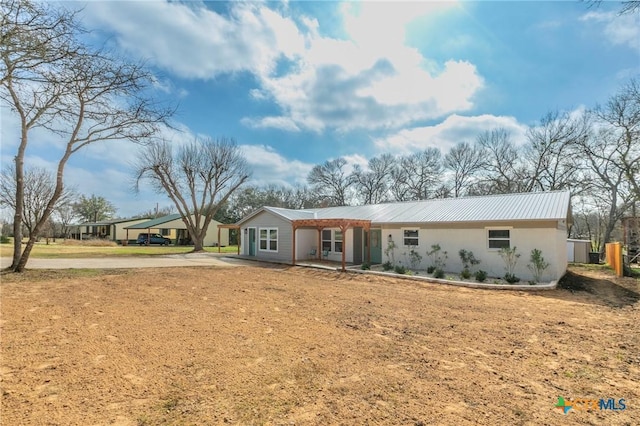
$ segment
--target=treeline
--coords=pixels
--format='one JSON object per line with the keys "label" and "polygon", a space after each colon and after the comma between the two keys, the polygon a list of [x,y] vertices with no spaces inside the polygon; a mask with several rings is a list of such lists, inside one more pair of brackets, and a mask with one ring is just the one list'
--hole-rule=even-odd
{"label": "treeline", "polygon": [[437,147],[406,155],[383,154],[370,159],[366,167],[349,165],[345,158],[337,158],[315,166],[307,177],[307,184],[293,187],[273,185],[244,187],[236,192],[216,218],[225,222],[233,222],[264,205],[296,209],[303,208],[367,204],[466,196],[560,190],[570,190],[573,196],[574,221],[570,237],[593,240],[597,251],[616,234],[622,217],[638,215],[640,162],[640,85],[635,78],[626,84],[604,104],[589,110],[573,112],[550,112],[526,131],[525,141],[515,141],[510,133],[504,129],[486,131],[470,141],[460,141],[444,155]]}

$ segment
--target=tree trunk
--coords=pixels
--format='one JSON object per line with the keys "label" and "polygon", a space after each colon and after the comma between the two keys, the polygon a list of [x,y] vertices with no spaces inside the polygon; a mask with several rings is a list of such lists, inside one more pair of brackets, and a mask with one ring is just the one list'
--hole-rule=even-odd
{"label": "tree trunk", "polygon": [[194,247],[193,251],[196,252],[200,252],[204,251],[204,236],[200,237],[194,237],[193,242],[194,240]]}

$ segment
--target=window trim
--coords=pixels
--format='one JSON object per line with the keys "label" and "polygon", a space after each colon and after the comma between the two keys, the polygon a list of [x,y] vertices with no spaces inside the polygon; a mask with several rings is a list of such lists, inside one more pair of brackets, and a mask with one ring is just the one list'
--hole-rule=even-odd
{"label": "window trim", "polygon": [[[322,244],[321,246],[323,251],[327,251],[330,253],[337,253],[341,254],[343,251],[336,251],[336,244],[340,243],[341,250],[344,250],[344,243],[345,233],[341,233],[341,230],[337,228],[324,228],[322,231],[321,240]],[[325,230],[330,232],[330,239],[325,239],[324,234]],[[325,250],[325,243],[329,243],[330,250]],[[341,234],[340,239],[336,239],[336,232]]]}
{"label": "window trim", "polygon": [[[279,250],[279,242],[278,244],[279,236],[279,227],[259,227],[258,229],[257,244],[258,251],[277,253]],[[275,239],[271,239],[271,234],[272,230],[276,232]],[[271,249],[271,243],[275,241],[276,248],[275,250]],[[262,237],[262,230],[266,231],[266,237],[264,240]],[[261,244],[262,240],[266,242],[264,250]]]}
{"label": "window trim", "polygon": [[[401,227],[403,246],[406,247],[418,247],[420,243],[420,230],[422,230],[418,227],[403,227],[402,229]],[[417,236],[415,237],[409,237],[405,236],[405,232],[407,232],[408,231],[413,231],[417,232]],[[417,244],[413,245],[414,244],[407,244],[407,239],[414,240],[416,240]]]}
{"label": "window trim", "polygon": [[[486,233],[486,244],[487,250],[492,251],[500,251],[501,248],[490,247],[490,241],[508,241],[508,248],[512,248],[512,242],[513,236],[511,232],[513,229],[513,227],[497,226],[499,227],[485,227]],[[505,230],[509,232],[509,237],[490,237],[490,231],[503,231]]]}

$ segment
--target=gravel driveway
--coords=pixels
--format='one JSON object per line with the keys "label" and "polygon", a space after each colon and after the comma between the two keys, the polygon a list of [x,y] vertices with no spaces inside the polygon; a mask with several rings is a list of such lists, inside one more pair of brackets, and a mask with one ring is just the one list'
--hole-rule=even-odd
{"label": "gravel driveway", "polygon": [[[228,267],[241,266],[249,264],[255,264],[255,262],[248,261],[211,253],[191,253],[187,254],[178,254],[143,257],[138,256],[126,257],[80,258],[59,258],[53,259],[31,258],[27,264],[27,269],[62,269],[81,268],[98,269],[121,268],[150,268],[169,267],[192,266],[221,266]],[[3,269],[11,265],[11,258],[3,256],[0,260],[0,265]]]}

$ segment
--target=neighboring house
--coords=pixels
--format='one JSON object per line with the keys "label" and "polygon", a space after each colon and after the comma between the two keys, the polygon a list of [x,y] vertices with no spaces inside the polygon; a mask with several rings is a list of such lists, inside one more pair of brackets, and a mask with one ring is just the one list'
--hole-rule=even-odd
{"label": "neighboring house", "polygon": [[532,249],[539,249],[549,265],[541,279],[547,281],[559,279],[567,269],[567,228],[571,219],[570,192],[548,192],[440,199],[372,205],[335,207],[298,210],[269,207],[263,207],[239,221],[242,254],[260,259],[296,264],[297,260],[314,258],[340,261],[353,264],[386,262],[391,259],[385,252],[392,240],[397,247],[393,252],[396,262],[409,267],[409,251],[414,250],[423,257],[417,269],[426,269],[432,262],[427,254],[432,245],[439,244],[448,254],[445,271],[459,272],[463,267],[458,254],[460,249],[470,250],[481,263],[474,269],[483,269],[491,276],[502,277],[505,273],[505,264],[499,254],[500,247],[516,247],[521,256],[516,265],[515,274],[525,281],[534,278],[527,267]]}
{"label": "neighboring house", "polygon": [[[125,227],[145,222],[149,220],[149,217],[142,217],[144,218],[124,219],[117,219],[94,222],[88,222],[75,225],[71,227],[71,236],[76,239],[99,238],[108,239],[114,241],[120,241],[127,238],[127,231]],[[135,235],[129,234],[129,238],[137,239],[138,233],[135,233]]]}
{"label": "neighboring house", "polygon": [[[192,241],[190,236],[180,214],[172,214],[125,227],[129,233],[128,240],[136,239],[139,233],[158,233],[166,237],[171,239],[174,244],[179,245],[191,245]],[[223,225],[219,222],[212,220],[209,225],[204,241],[204,246],[229,246],[229,228],[220,228],[220,243],[218,240],[218,225]],[[133,233],[136,237],[132,237]]]}

